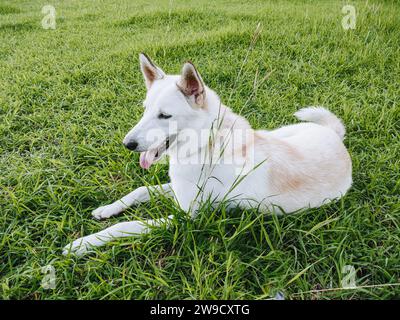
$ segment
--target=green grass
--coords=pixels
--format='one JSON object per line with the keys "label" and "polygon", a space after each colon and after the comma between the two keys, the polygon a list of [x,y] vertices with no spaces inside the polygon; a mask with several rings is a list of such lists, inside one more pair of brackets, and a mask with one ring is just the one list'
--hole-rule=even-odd
{"label": "green grass", "polygon": [[[281,290],[287,299],[384,299],[400,297],[400,207],[400,85],[400,5],[395,1],[352,1],[358,13],[356,30],[344,31],[341,26],[343,1],[263,1],[244,4],[239,1],[77,1],[53,1],[57,14],[57,30],[41,29],[41,1],[27,1],[1,1],[0,14],[0,297],[22,299],[222,299],[264,299]],[[145,89],[136,58],[141,51],[147,52],[167,73],[178,73],[184,61],[189,59],[197,65],[206,83],[220,94],[224,102],[249,119],[255,128],[274,128],[294,121],[292,114],[302,106],[324,105],[343,119],[347,129],[346,144],[353,158],[354,184],[349,193],[340,201],[321,208],[279,218],[250,211],[226,212],[223,206],[215,210],[204,207],[195,221],[189,220],[169,199],[157,199],[104,222],[93,221],[90,212],[98,206],[111,203],[140,185],[167,182],[167,165],[159,164],[144,172],[138,165],[138,157],[122,147],[122,138],[141,116]],[[82,259],[61,256],[61,248],[78,237],[98,231],[117,222],[150,215],[160,217],[173,213],[177,216],[170,229],[160,228],[141,238],[129,238],[115,242]],[[353,265],[357,272],[357,289],[341,289],[343,265]],[[53,265],[56,273],[56,289],[45,290],[41,285],[42,266]],[[252,41],[258,22],[263,26],[260,36]]]}

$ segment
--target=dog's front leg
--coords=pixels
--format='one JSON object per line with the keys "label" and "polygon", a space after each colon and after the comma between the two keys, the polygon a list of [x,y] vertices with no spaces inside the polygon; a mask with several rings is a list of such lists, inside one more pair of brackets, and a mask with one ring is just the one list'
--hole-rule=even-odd
{"label": "dog's front leg", "polygon": [[167,222],[172,219],[172,214],[166,219],[162,218],[158,219],[152,219],[141,221],[122,222],[110,227],[103,230],[97,233],[80,238],[72,242],[63,248],[63,255],[70,253],[80,256],[89,251],[95,247],[102,246],[111,241],[118,238],[126,237],[148,233],[152,227],[156,227]]}
{"label": "dog's front leg", "polygon": [[104,219],[121,213],[131,206],[141,203],[149,201],[151,192],[161,192],[171,196],[172,190],[170,183],[159,186],[153,186],[147,187],[143,186],[136,189],[127,195],[111,204],[110,205],[102,206],[93,211],[92,214],[96,219]]}

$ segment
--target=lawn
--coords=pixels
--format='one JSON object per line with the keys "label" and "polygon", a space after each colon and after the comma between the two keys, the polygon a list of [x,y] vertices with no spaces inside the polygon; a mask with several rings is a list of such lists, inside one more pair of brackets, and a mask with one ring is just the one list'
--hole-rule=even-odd
{"label": "lawn", "polygon": [[[41,27],[43,1],[0,1],[0,299],[267,299],[280,292],[288,299],[387,299],[400,297],[400,84],[400,5],[395,1],[351,1],[357,12],[356,29],[344,30],[341,23],[343,1],[236,1],[81,1],[75,0],[50,2],[56,9],[56,30]],[[353,160],[353,187],[342,200],[320,208],[281,217],[249,211],[227,212],[223,205],[214,210],[204,206],[196,220],[189,220],[171,200],[154,198],[147,204],[132,208],[120,216],[99,222],[91,218],[91,210],[120,198],[136,187],[167,182],[167,164],[158,164],[145,171],[138,166],[138,156],[122,147],[122,138],[141,116],[145,88],[138,64],[138,53],[144,51],[168,73],[178,73],[184,61],[193,60],[207,84],[219,93],[224,103],[247,118],[255,128],[273,128],[294,122],[293,112],[304,106],[324,105],[343,119],[347,129],[346,143]],[[74,239],[100,230],[117,222],[148,216],[160,217],[176,214],[171,227],[157,229],[140,238],[125,238],[82,258],[61,256],[61,248]],[[356,288],[343,288],[347,273],[343,270],[353,267],[356,271]],[[46,265],[55,277],[55,288],[43,286]]]}

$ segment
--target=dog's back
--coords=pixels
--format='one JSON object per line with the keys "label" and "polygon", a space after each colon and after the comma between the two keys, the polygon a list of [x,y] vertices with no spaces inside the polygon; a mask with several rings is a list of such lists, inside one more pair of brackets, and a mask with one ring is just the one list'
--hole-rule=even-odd
{"label": "dog's back", "polygon": [[[267,150],[263,151],[269,155],[269,161],[265,166],[267,173],[268,189],[269,201],[289,212],[306,207],[317,207],[331,200],[339,198],[345,194],[352,184],[352,166],[350,156],[342,141],[345,130],[340,120],[326,109],[318,108],[314,110],[326,116],[323,120],[318,118],[320,124],[312,123],[303,123],[281,128],[271,132],[257,133],[261,138],[260,146],[266,141]],[[310,112],[314,109],[304,109]]]}
{"label": "dog's back", "polygon": [[[184,203],[190,204],[185,199],[193,200],[194,195],[189,192],[191,183],[201,185],[203,197],[207,197],[212,195],[213,199],[219,200],[228,199],[245,207],[258,207],[271,210],[276,206],[286,212],[292,212],[307,207],[318,207],[331,200],[339,198],[345,194],[351,185],[352,166],[350,157],[342,141],[344,134],[344,128],[339,119],[326,109],[305,109],[311,112],[315,111],[326,118],[317,118],[319,123],[304,122],[284,127],[271,131],[258,130],[253,132],[254,140],[246,146],[247,152],[254,152],[253,164],[254,168],[244,176],[240,178],[240,183],[235,184],[238,180],[237,172],[241,170],[234,164],[215,164],[212,169],[212,180],[204,174],[204,165],[194,165],[190,166],[174,165],[170,167],[171,180],[177,192],[177,197],[182,199]],[[241,117],[236,114],[232,117]]]}

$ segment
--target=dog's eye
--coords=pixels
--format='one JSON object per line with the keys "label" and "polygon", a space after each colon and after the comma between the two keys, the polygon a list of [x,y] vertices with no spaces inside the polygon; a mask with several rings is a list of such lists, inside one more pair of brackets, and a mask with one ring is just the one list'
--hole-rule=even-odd
{"label": "dog's eye", "polygon": [[160,113],[158,116],[159,119],[168,119],[172,117],[172,115],[168,115],[163,113]]}

